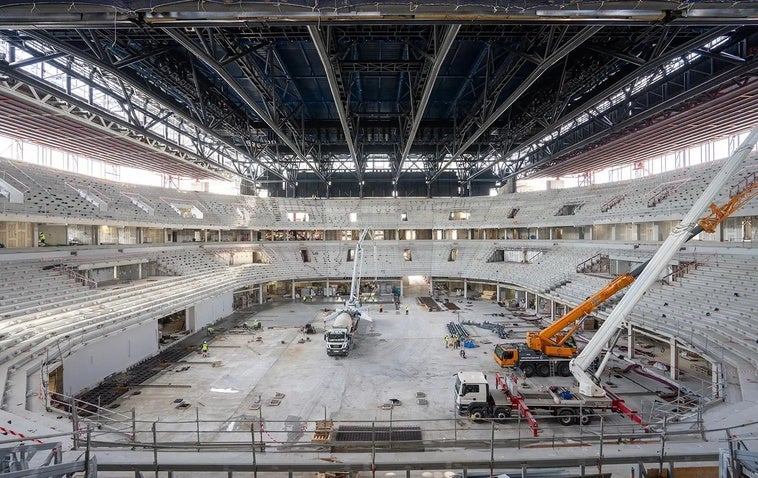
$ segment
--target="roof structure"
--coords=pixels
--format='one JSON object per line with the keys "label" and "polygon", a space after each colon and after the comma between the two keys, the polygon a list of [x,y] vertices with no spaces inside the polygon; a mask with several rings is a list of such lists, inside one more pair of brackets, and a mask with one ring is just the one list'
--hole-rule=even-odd
{"label": "roof structure", "polygon": [[758,122],[758,2],[580,1],[449,0],[388,2],[348,0],[197,2],[114,0],[61,2],[40,0],[0,6],[0,40],[5,42],[5,57],[0,66],[0,132],[117,164],[128,164],[168,174],[199,178],[241,176],[247,189],[268,187],[275,196],[414,196],[486,194],[510,178],[574,174],[640,160],[696,143],[744,131]]}

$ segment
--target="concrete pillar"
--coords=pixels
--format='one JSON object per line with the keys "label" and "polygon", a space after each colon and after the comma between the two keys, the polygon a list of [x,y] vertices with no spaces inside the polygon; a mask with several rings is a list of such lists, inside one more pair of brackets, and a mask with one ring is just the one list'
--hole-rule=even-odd
{"label": "concrete pillar", "polygon": [[222,231],[220,228],[218,231],[218,241],[216,242],[222,242]]}
{"label": "concrete pillar", "polygon": [[551,322],[554,321],[555,321],[556,309],[556,305],[555,300],[551,299],[550,302],[550,316]]}
{"label": "concrete pillar", "polygon": [[464,279],[463,282],[463,295],[464,299],[467,299],[467,279]]}
{"label": "concrete pillar", "polygon": [[586,232],[585,236],[585,240],[593,240],[593,233],[594,227],[592,226],[588,226]]}
{"label": "concrete pillar", "polygon": [[294,300],[296,298],[295,293],[296,295],[295,284],[295,280],[291,280],[291,298]]}
{"label": "concrete pillar", "polygon": [[326,283],[324,293],[324,297],[330,296],[332,295],[326,295],[330,293],[328,291],[330,287],[330,283],[329,279],[326,279]]}
{"label": "concrete pillar", "polygon": [[540,239],[540,229],[538,226],[536,229],[535,235],[535,239],[538,240]]}
{"label": "concrete pillar", "polygon": [[113,269],[113,278],[114,280],[118,279],[118,273],[117,266],[114,266]]}
{"label": "concrete pillar", "polygon": [[264,285],[263,283],[259,285],[259,304],[263,304],[264,300]]}
{"label": "concrete pillar", "polygon": [[627,323],[627,357],[632,360],[635,356],[635,334],[631,323]]}
{"label": "concrete pillar", "polygon": [[549,239],[552,240],[553,238],[553,228],[551,228],[553,227],[549,228]]}
{"label": "concrete pillar", "polygon": [[498,281],[496,284],[496,300],[499,304],[500,300],[500,285]]}
{"label": "concrete pillar", "polygon": [[433,279],[430,275],[429,278],[429,293],[433,298]]}
{"label": "concrete pillar", "polygon": [[670,350],[670,378],[675,380],[678,379],[678,353],[676,341],[673,337],[669,340]]}
{"label": "concrete pillar", "polygon": [[655,241],[659,241],[663,240],[660,236],[660,225],[657,223],[653,223],[652,228],[652,240]]}
{"label": "concrete pillar", "polygon": [[611,241],[615,241],[616,239],[616,225],[614,224],[615,225],[611,225],[610,235],[610,239]]}
{"label": "concrete pillar", "polygon": [[139,265],[138,263],[138,279],[142,279],[144,277],[142,276],[143,268],[141,262]]}
{"label": "concrete pillar", "polygon": [[33,245],[35,248],[39,246],[39,225],[35,223],[33,227],[33,235],[32,239]]}
{"label": "concrete pillar", "polygon": [[506,193],[515,193],[517,189],[516,179],[515,176],[512,176],[507,179],[505,184],[504,189]]}

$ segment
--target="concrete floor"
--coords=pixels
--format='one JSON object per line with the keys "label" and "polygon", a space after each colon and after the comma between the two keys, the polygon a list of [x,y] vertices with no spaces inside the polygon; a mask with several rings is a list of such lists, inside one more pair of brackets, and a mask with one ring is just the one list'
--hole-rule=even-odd
{"label": "concrete floor", "polygon": [[[375,321],[361,320],[355,348],[347,357],[327,357],[322,336],[324,310],[335,304],[286,302],[236,315],[238,323],[255,318],[261,321],[264,330],[256,332],[233,329],[211,336],[209,358],[193,353],[138,389],[139,395],[131,391],[117,402],[119,411],[135,408],[140,429],[149,430],[148,424],[159,420],[159,440],[173,440],[168,422],[204,420],[202,441],[219,439],[223,431],[244,427],[244,421],[263,418],[270,440],[281,443],[308,440],[317,420],[327,418],[336,422],[387,422],[420,421],[425,439],[438,440],[480,438],[476,431],[487,432],[489,427],[454,418],[453,373],[462,370],[484,370],[491,379],[500,370],[491,357],[494,344],[500,341],[490,330],[467,326],[479,348],[467,349],[467,358],[460,358],[458,350],[446,349],[443,339],[449,321],[496,321],[506,323],[520,331],[530,327],[522,318],[491,316],[506,311],[492,302],[459,300],[460,312],[429,312],[417,305],[413,298],[406,298],[399,312],[388,303],[380,315],[377,304],[369,304],[368,311]],[[662,385],[640,376],[612,377],[615,390],[625,396],[630,404],[644,412]],[[632,431],[635,425],[622,416],[611,414],[606,417],[605,432]],[[559,427],[546,418],[544,434],[562,436],[576,433],[575,427]],[[571,385],[571,378],[531,378],[532,388],[552,383]],[[318,333],[308,336],[299,329],[312,322]],[[269,402],[278,395],[282,397],[276,407]],[[411,307],[407,317],[402,310],[406,304]],[[399,405],[386,409],[393,398]],[[181,429],[195,430],[193,422],[191,427],[177,425]],[[188,405],[177,409],[177,399]],[[427,403],[420,404],[417,396],[423,396]]]}
{"label": "concrete floor", "polygon": [[[492,316],[506,311],[493,302],[454,299],[461,312],[429,312],[419,306],[413,297],[405,297],[399,312],[387,303],[380,315],[377,304],[367,306],[374,322],[361,321],[355,349],[345,358],[327,357],[322,337],[325,309],[334,309],[335,303],[303,303],[287,300],[271,303],[234,314],[234,322],[261,320],[263,329],[255,332],[233,327],[210,337],[210,353],[206,359],[194,351],[139,388],[131,390],[116,402],[114,409],[128,421],[130,409],[135,408],[137,442],[152,442],[154,432],[158,442],[215,442],[227,444],[250,444],[252,422],[255,442],[266,441],[267,452],[298,453],[320,459],[335,459],[331,450],[311,444],[316,423],[326,417],[337,425],[420,426],[424,440],[432,442],[436,451],[457,450],[468,443],[488,443],[492,432],[489,424],[475,424],[454,415],[453,374],[461,370],[483,370],[492,379],[499,368],[491,357],[494,344],[501,341],[490,330],[467,327],[479,347],[468,350],[464,360],[456,350],[444,348],[445,324],[451,321],[502,321],[520,332],[530,327],[520,318]],[[615,389],[630,405],[646,413],[662,384],[631,373],[629,377],[611,377]],[[547,417],[540,420],[540,437],[531,444],[578,444],[577,437],[599,435],[599,422],[587,427],[562,427]],[[496,439],[521,440],[521,446],[530,446],[531,432],[523,422],[496,425]],[[619,414],[606,414],[602,428],[605,434],[627,434],[639,432],[641,428]],[[532,388],[551,383],[570,385],[571,378],[531,378]],[[123,441],[123,434],[101,433],[99,439]],[[307,323],[313,324],[318,333],[308,336],[299,330]],[[443,477],[445,472],[426,472],[414,476]],[[640,444],[628,445],[626,452],[639,451]],[[628,467],[618,467],[617,471],[628,477]],[[399,401],[398,406],[386,407],[392,399]],[[402,312],[406,304],[411,308],[408,317]],[[426,403],[420,404],[417,396],[423,396]],[[277,406],[270,403],[279,396]],[[122,476],[113,472],[103,476]],[[181,476],[202,476],[190,473]]]}

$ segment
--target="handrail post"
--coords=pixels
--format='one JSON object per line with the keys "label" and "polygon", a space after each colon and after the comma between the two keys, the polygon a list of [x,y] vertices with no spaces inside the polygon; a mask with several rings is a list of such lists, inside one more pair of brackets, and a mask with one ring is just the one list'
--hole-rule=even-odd
{"label": "handrail post", "polygon": [[152,428],[153,462],[155,474],[155,478],[159,478],[158,459],[157,436],[157,429],[156,422],[152,422]]}

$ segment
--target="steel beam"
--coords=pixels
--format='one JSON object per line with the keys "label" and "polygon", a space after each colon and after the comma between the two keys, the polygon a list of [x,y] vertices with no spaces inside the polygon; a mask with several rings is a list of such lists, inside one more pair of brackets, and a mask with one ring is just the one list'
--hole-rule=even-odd
{"label": "steel beam", "polygon": [[433,58],[433,62],[425,82],[422,94],[417,106],[412,110],[413,118],[411,126],[406,139],[405,137],[404,147],[393,178],[393,182],[397,182],[401,174],[405,162],[409,154],[435,84],[438,75],[442,65],[460,29],[461,24],[455,24],[448,27],[442,40]]}
{"label": "steel beam", "polygon": [[336,66],[331,62],[326,46],[317,26],[308,24],[307,28],[325,71],[330,90],[339,118],[342,129],[358,179],[362,181],[363,175],[363,169],[360,164],[348,118],[338,82],[333,70]]}
{"label": "steel beam", "polygon": [[[144,87],[141,83],[126,71],[120,69],[105,60],[88,54],[56,38],[49,33],[37,30],[19,32],[34,39],[55,49],[66,53],[106,72],[122,80],[146,97],[170,111],[172,115],[180,117],[182,121],[194,126],[230,149],[241,155],[247,155],[246,151],[240,150],[238,146],[226,141],[208,126],[174,107],[170,99]],[[261,166],[278,176],[286,179],[284,173],[278,170],[276,165],[270,165],[260,162]],[[92,44],[92,40],[85,40],[91,47],[93,52],[100,48]],[[223,168],[228,166],[215,163],[210,163]],[[234,162],[236,159],[229,157],[230,162]],[[61,65],[57,67],[65,70],[65,66]],[[98,84],[92,87],[101,88]],[[12,43],[12,38],[7,40]],[[163,141],[168,142],[165,138]]]}
{"label": "steel beam", "polygon": [[491,115],[485,119],[479,127],[458,149],[429,180],[433,181],[438,178],[442,172],[454,161],[458,158],[483,134],[491,127],[493,123],[521,97],[534,82],[538,79],[551,67],[598,32],[602,27],[593,26],[585,28],[564,45],[559,48],[538,65],[537,67]]}
{"label": "steel beam", "polygon": [[268,126],[293,152],[301,161],[308,165],[319,178],[325,181],[327,180],[323,175],[305,156],[298,145],[286,134],[266,111],[260,106],[256,102],[239,84],[233,76],[215,59],[177,30],[166,27],[163,31],[180,45],[194,55],[201,61],[214,71],[242,100],[245,104],[259,116]]}
{"label": "steel beam", "polygon": [[[500,153],[498,158],[486,164],[472,175],[472,179],[501,163],[509,160],[510,156],[523,149],[535,144],[543,138],[554,133],[563,127],[568,121],[566,116],[576,117],[592,109],[599,103],[612,96],[638,79],[650,74],[667,63],[678,57],[685,55],[695,48],[706,44],[734,29],[727,27],[721,27],[703,34],[689,41],[673,50],[651,59],[640,67],[572,110],[572,111],[553,122],[546,128],[534,135],[526,141],[511,146]],[[514,168],[508,176],[512,176],[521,172],[521,167]],[[497,145],[492,149],[497,149],[502,145]],[[530,168],[538,166],[534,164]]]}

